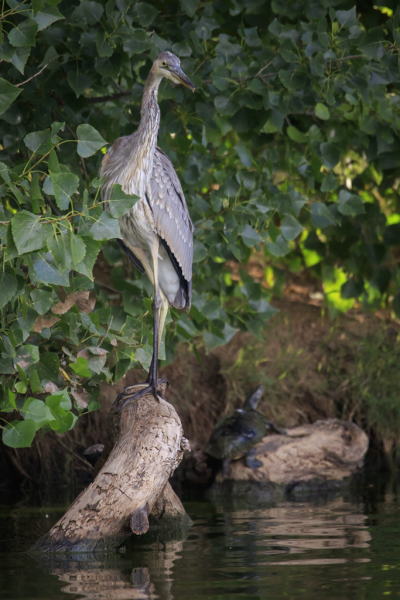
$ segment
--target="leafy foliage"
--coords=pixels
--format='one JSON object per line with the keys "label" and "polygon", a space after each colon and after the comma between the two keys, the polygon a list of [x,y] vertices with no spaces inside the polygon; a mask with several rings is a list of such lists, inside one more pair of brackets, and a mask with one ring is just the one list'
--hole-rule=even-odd
{"label": "leafy foliage", "polygon": [[[204,3],[193,0],[134,4],[121,0],[36,0],[31,3],[8,0],[2,15],[0,102],[0,196],[2,200],[0,227],[2,241],[0,374],[2,378],[1,411],[19,411],[24,421],[11,421],[3,431],[3,442],[13,446],[29,445],[38,430],[66,431],[73,426],[78,415],[97,408],[98,383],[103,380],[117,380],[138,363],[148,367],[151,358],[150,283],[135,275],[112,240],[119,235],[118,218],[137,202],[115,186],[109,211],[102,211],[97,175],[102,150],[118,136],[129,134],[138,126],[143,83],[157,53],[168,48],[181,57],[182,67],[197,87],[195,94],[164,81],[159,92],[162,116],[159,143],[171,158],[183,184],[196,231],[193,305],[190,316],[173,311],[174,325],[169,328],[163,352],[169,361],[178,340],[204,343],[207,351],[227,342],[239,328],[258,334],[275,311],[268,303],[272,294],[279,292],[279,276],[271,284],[252,278],[245,265],[256,252],[276,273],[308,267],[323,280],[328,306],[345,311],[359,297],[368,308],[393,299],[393,309],[400,314],[399,274],[397,265],[400,225],[398,206],[400,106],[398,56],[400,10],[390,17],[361,5],[362,15],[345,3],[303,0],[285,3],[256,0]],[[107,264],[109,279],[102,277]]]}

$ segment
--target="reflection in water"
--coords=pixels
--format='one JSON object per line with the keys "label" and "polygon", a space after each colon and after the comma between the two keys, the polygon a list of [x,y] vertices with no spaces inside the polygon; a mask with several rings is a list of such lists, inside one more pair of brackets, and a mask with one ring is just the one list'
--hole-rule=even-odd
{"label": "reflection in water", "polygon": [[[218,597],[208,594],[215,586],[214,580],[236,581],[261,580],[264,568],[276,567],[280,568],[333,566],[346,564],[355,565],[369,562],[370,558],[357,552],[369,548],[371,536],[366,524],[367,517],[361,513],[359,507],[345,502],[339,498],[320,506],[304,503],[282,503],[276,506],[251,510],[238,507],[230,511],[222,506],[206,505],[210,512],[207,518],[197,519],[186,540],[158,542],[134,548],[134,544],[123,553],[103,560],[99,557],[75,560],[64,560],[51,558],[47,565],[42,564],[46,571],[55,575],[65,584],[61,591],[89,600],[166,599],[196,597]],[[182,589],[182,570],[193,574],[184,578],[189,586],[193,586],[193,578],[202,580],[194,594]],[[367,580],[367,575],[352,578],[339,578],[335,581]],[[252,596],[256,589],[249,587],[247,592]]]}
{"label": "reflection in water", "polygon": [[[67,584],[62,587],[62,592],[78,595],[79,600],[118,600],[143,599],[154,600],[159,598],[167,600],[173,599],[171,592],[174,562],[181,557],[183,546],[183,540],[175,540],[164,542],[156,542],[126,555],[126,548],[120,553],[103,555],[99,553],[94,554],[69,556],[35,556],[42,570],[58,577],[60,581]],[[160,593],[156,593],[154,580],[157,584]]]}
{"label": "reflection in water", "polygon": [[158,597],[154,594],[154,585],[150,581],[150,576],[147,568],[134,568],[130,576],[125,576],[120,570],[114,569],[110,569],[93,568],[90,570],[86,570],[80,569],[76,571],[68,571],[61,573],[54,572],[60,580],[69,584],[61,589],[61,591],[72,594],[79,594],[79,597],[92,600],[100,600],[106,598],[112,600],[147,599],[154,599]]}
{"label": "reflection in water", "polygon": [[379,496],[365,496],[366,504],[338,496],[328,501],[263,503],[259,495],[242,498],[232,493],[228,498],[186,503],[186,508],[195,523],[182,540],[177,533],[166,535],[153,531],[151,536],[133,537],[121,552],[105,554],[58,556],[29,555],[23,552],[60,517],[60,510],[42,509],[13,505],[12,510],[0,507],[0,596],[6,600],[129,600],[137,599],[178,600],[250,600],[254,598],[265,600],[374,600],[388,596],[400,597],[400,511],[396,494],[386,500]]}

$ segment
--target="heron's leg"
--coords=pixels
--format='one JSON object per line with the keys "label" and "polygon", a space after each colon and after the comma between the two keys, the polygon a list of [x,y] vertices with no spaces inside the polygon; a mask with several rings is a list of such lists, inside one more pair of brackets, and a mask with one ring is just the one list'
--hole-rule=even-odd
{"label": "heron's leg", "polygon": [[[157,237],[152,249],[152,254],[153,270],[147,260],[142,263],[150,280],[153,284],[154,290],[154,297],[152,305],[153,311],[153,355],[148,378],[146,383],[141,390],[125,399],[122,405],[118,408],[117,413],[131,400],[147,394],[151,392],[156,400],[161,400],[157,393],[158,381],[158,354],[160,339],[159,328],[161,315],[163,304],[162,293],[159,286],[158,275],[158,261],[159,241]],[[147,273],[149,269],[150,273]]]}
{"label": "heron's leg", "polygon": [[[167,298],[160,288],[161,306],[158,310],[158,315],[157,336],[156,333],[156,329],[154,329],[154,336],[153,343],[154,345],[157,338],[157,352],[155,346],[154,347],[152,361],[150,366],[148,378],[146,383],[151,383],[151,377],[155,377],[154,370],[154,364],[155,360],[157,361],[162,339],[163,332],[165,324],[166,317],[168,313],[169,304]],[[153,381],[157,381],[154,378]],[[153,310],[154,313],[154,307]]]}

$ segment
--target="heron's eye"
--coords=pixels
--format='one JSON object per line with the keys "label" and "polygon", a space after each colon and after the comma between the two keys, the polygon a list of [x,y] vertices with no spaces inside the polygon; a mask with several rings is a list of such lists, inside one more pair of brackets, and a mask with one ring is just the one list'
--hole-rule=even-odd
{"label": "heron's eye", "polygon": [[165,61],[162,62],[162,67],[166,67],[167,66]]}

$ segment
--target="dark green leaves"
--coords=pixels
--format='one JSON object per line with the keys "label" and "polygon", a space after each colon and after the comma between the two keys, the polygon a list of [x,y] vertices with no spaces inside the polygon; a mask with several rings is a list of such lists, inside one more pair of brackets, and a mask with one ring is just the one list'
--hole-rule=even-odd
{"label": "dark green leaves", "polygon": [[153,21],[157,15],[159,11],[150,4],[143,2],[139,2],[136,6],[137,11],[140,24],[143,27],[148,27]]}
{"label": "dark green leaves", "polygon": [[8,33],[8,37],[10,44],[16,47],[29,47],[35,45],[35,40],[36,34],[38,30],[38,24],[34,20],[26,19],[19,24],[19,25],[15,27]]}
{"label": "dark green leaves", "polygon": [[89,125],[85,124],[83,125],[79,125],[77,129],[78,141],[78,154],[84,158],[91,156],[107,143],[105,141],[95,128]]}
{"label": "dark green leaves", "polygon": [[367,58],[371,59],[378,60],[382,59],[384,52],[384,47],[382,43],[384,39],[383,32],[381,28],[375,28],[366,33],[359,48]]}
{"label": "dark green leaves", "polygon": [[91,237],[95,240],[105,240],[115,238],[120,238],[121,236],[118,220],[113,218],[108,212],[103,212],[100,217],[92,226],[90,230]]}
{"label": "dark green leaves", "polygon": [[5,445],[15,448],[19,448],[30,447],[36,432],[36,424],[31,418],[24,421],[19,421],[15,420],[6,425],[2,433],[2,440]]}
{"label": "dark green leaves", "polygon": [[13,239],[20,255],[29,252],[41,249],[44,245],[51,232],[50,226],[43,224],[42,225],[40,216],[35,215],[25,210],[22,210],[13,217],[11,224]]}
{"label": "dark green leaves", "polygon": [[70,86],[75,93],[77,97],[81,96],[90,86],[91,82],[90,78],[76,70],[72,70],[68,72],[67,80]]}
{"label": "dark green leaves", "polygon": [[334,144],[330,143],[322,143],[320,146],[321,157],[324,164],[328,169],[333,169],[338,163],[340,159],[340,152],[338,148]]}
{"label": "dark green leaves", "polygon": [[30,133],[24,137],[24,141],[25,145],[33,152],[43,155],[49,153],[53,146],[53,143],[51,138],[51,134],[49,130],[42,131],[38,131]]}
{"label": "dark green leaves", "polygon": [[303,228],[299,222],[291,215],[286,215],[281,224],[281,231],[284,238],[289,241],[296,239],[299,234],[303,231]]}
{"label": "dark green leaves", "polygon": [[72,195],[77,191],[79,183],[79,178],[75,175],[71,173],[54,173],[50,172],[50,177],[57,205],[61,210],[65,210],[68,208]]}
{"label": "dark green leaves", "polygon": [[116,218],[122,217],[124,215],[133,207],[140,198],[138,196],[126,194],[123,192],[122,187],[118,184],[114,184],[112,188],[110,196],[108,200],[109,209],[113,217]]}
{"label": "dark green leaves", "polygon": [[12,275],[8,272],[4,272],[0,274],[0,309],[4,307],[13,297],[17,290],[17,283],[16,276]]}
{"label": "dark green leaves", "polygon": [[325,105],[321,103],[317,103],[315,107],[315,115],[320,119],[325,120],[329,120],[330,116],[330,114],[329,110]]}
{"label": "dark green leaves", "polygon": [[4,79],[0,78],[0,114],[4,113],[18,96],[21,92],[21,90]]}

